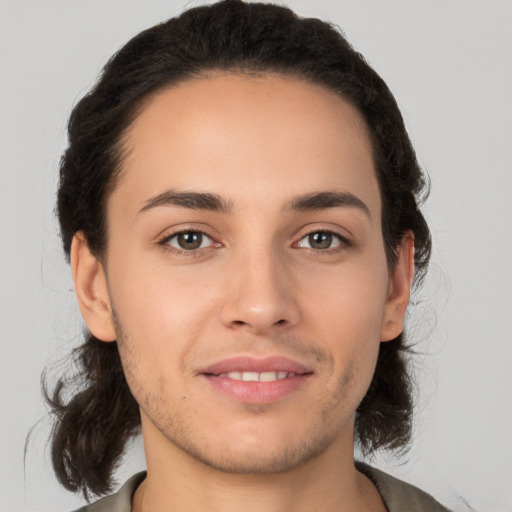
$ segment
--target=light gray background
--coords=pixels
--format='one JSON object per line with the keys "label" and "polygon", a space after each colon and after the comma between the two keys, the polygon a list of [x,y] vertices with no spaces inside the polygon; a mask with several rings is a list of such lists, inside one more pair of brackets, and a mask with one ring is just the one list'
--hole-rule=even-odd
{"label": "light gray background", "polygon": [[[508,0],[340,0],[291,0],[288,4],[301,14],[328,19],[341,26],[351,41],[386,80],[398,99],[421,162],[432,178],[432,194],[426,210],[433,229],[435,248],[432,269],[418,307],[410,320],[419,355],[417,359],[419,397],[415,440],[409,455],[396,462],[392,457],[379,456],[375,464],[428,490],[458,510],[467,510],[456,498],[458,492],[478,511],[512,512],[512,335],[511,221],[512,217],[512,2]],[[0,426],[0,509],[5,512],[70,510],[83,500],[60,489],[52,475],[46,445],[48,427],[39,389],[40,372],[47,364],[55,364],[79,340],[81,322],[74,299],[69,271],[62,256],[53,212],[58,161],[65,144],[65,124],[73,103],[88,89],[106,59],[133,34],[196,3],[182,0],[81,0],[0,0]],[[120,480],[144,465],[139,446],[119,474]],[[38,421],[29,444],[24,469],[23,454],[26,432]]]}

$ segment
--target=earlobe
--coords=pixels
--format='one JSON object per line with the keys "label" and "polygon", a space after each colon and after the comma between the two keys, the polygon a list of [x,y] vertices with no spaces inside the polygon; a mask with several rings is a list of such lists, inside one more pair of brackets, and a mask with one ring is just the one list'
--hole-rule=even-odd
{"label": "earlobe", "polygon": [[71,246],[71,266],[75,288],[81,312],[89,330],[96,338],[107,342],[114,341],[116,337],[109,294],[103,265],[92,253],[83,232],[77,232],[73,238]]}
{"label": "earlobe", "polygon": [[397,249],[397,259],[396,264],[390,276],[387,301],[385,307],[381,329],[381,341],[389,341],[394,339],[403,332],[404,324],[404,320],[407,306],[409,301],[414,274],[414,237],[413,233],[409,231],[404,236],[400,245]]}

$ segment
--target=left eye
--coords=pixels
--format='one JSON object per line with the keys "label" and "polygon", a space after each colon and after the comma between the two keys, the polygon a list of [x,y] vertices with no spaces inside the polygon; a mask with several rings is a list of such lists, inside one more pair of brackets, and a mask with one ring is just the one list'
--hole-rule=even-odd
{"label": "left eye", "polygon": [[196,231],[185,231],[176,234],[167,239],[166,244],[180,250],[191,251],[201,249],[210,246],[212,243],[212,239],[204,233]]}
{"label": "left eye", "polygon": [[341,246],[343,242],[341,237],[334,233],[327,231],[318,231],[309,234],[304,237],[298,241],[299,248],[300,247],[310,248],[318,250],[323,250],[335,248]]}

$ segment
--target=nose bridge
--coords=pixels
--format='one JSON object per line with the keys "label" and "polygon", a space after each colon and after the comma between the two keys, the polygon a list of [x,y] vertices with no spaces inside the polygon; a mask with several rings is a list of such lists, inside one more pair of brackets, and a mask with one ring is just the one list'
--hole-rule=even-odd
{"label": "nose bridge", "polygon": [[287,264],[286,259],[272,243],[267,242],[238,251],[233,256],[228,277],[227,293],[222,312],[223,322],[230,327],[234,327],[248,329],[256,333],[263,333],[269,329],[293,324],[298,321],[298,310],[294,300],[292,279]]}

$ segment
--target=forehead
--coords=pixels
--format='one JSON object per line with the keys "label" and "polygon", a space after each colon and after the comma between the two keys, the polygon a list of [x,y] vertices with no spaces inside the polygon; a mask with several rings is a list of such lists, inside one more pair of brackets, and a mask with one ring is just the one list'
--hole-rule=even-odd
{"label": "forehead", "polygon": [[233,200],[247,200],[242,192],[250,190],[252,197],[264,197],[268,200],[285,200],[284,195],[300,195],[314,190],[337,189],[356,193],[369,202],[375,201],[378,191],[371,146],[364,121],[355,108],[336,94],[321,86],[296,79],[273,75],[253,76],[218,73],[185,82],[158,92],[148,100],[124,137],[125,156],[118,185],[131,207],[140,207],[142,201],[169,188],[213,192]]}

